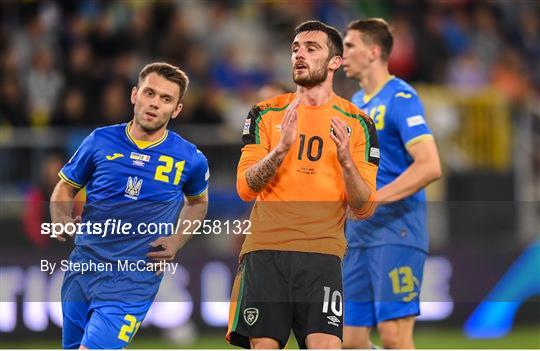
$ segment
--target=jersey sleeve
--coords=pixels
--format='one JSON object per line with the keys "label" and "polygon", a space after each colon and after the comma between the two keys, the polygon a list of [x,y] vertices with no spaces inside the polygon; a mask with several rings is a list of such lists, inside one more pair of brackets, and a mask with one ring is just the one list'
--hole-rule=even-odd
{"label": "jersey sleeve", "polygon": [[368,200],[363,206],[362,208],[352,210],[357,218],[362,219],[370,217],[374,213],[376,206],[376,180],[380,156],[379,144],[376,129],[374,123],[370,118],[360,116],[359,121],[361,125],[362,137],[358,138],[353,150],[352,156],[361,177],[371,190],[371,194]]}
{"label": "jersey sleeve", "polygon": [[245,201],[252,201],[257,197],[258,193],[254,192],[247,184],[245,173],[249,168],[267,155],[270,150],[270,138],[264,123],[258,106],[254,106],[249,112],[244,125],[243,134],[242,138],[244,145],[239,163],[237,169],[237,191],[240,198]]}
{"label": "jersey sleeve", "polygon": [[423,107],[418,96],[412,93],[398,92],[393,96],[392,105],[391,118],[396,127],[405,146],[408,147],[425,138],[432,138],[432,134],[425,120]]}
{"label": "jersey sleeve", "polygon": [[94,131],[90,135],[85,138],[77,150],[66,164],[62,168],[59,173],[60,178],[65,182],[77,189],[79,189],[86,185],[89,180],[91,179],[95,166],[94,154],[96,150],[95,143],[96,136]]}
{"label": "jersey sleeve", "polygon": [[208,162],[206,158],[202,152],[197,149],[193,159],[193,165],[190,171],[188,179],[183,188],[184,193],[186,197],[191,198],[197,198],[203,196],[207,192],[209,176],[210,176],[209,171]]}

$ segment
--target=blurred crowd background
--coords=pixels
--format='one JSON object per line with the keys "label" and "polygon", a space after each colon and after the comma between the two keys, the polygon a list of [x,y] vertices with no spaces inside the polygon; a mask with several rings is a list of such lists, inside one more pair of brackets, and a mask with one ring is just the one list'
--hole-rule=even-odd
{"label": "blurred crowd background", "polygon": [[[343,31],[349,21],[361,17],[378,16],[389,20],[394,28],[396,42],[390,61],[391,73],[410,81],[439,84],[461,90],[473,90],[492,86],[513,104],[521,105],[538,98],[540,89],[540,17],[538,1],[471,1],[467,0],[425,1],[398,0],[382,1],[309,0],[281,1],[124,1],[61,1],[3,1],[0,7],[2,22],[0,30],[1,121],[4,126],[76,126],[99,125],[122,122],[131,116],[128,90],[135,84],[138,72],[145,63],[154,60],[163,60],[179,66],[190,75],[191,84],[180,123],[227,125],[234,131],[241,128],[246,108],[258,99],[254,94],[263,84],[276,81],[291,85],[290,44],[294,27],[304,20],[317,18]],[[346,96],[353,91],[341,74],[336,88]]]}
{"label": "blurred crowd background", "polygon": [[[235,193],[235,169],[240,154],[242,126],[251,106],[268,95],[267,87],[275,86],[294,91],[291,75],[290,48],[294,28],[304,20],[319,19],[343,31],[351,20],[373,16],[385,18],[393,28],[395,42],[390,61],[391,73],[414,84],[426,106],[426,118],[437,139],[444,167],[444,178],[428,189],[431,246],[433,254],[444,254],[455,266],[467,249],[478,248],[476,260],[486,259],[477,269],[494,267],[486,261],[500,265],[478,290],[485,293],[517,256],[540,236],[540,3],[536,0],[440,0],[348,0],[110,1],[101,0],[26,1],[7,0],[0,2],[0,242],[3,251],[17,257],[29,247],[39,251],[59,246],[39,233],[40,223],[48,221],[48,199],[57,180],[57,171],[94,127],[130,121],[133,115],[129,96],[141,68],[150,61],[166,61],[182,68],[191,79],[180,117],[169,126],[200,147],[208,157],[211,169],[210,218],[234,218],[248,212],[250,206],[242,203]],[[227,236],[191,244],[235,260],[240,242]],[[348,99],[359,87],[339,71],[334,89]],[[468,288],[464,279],[451,286]]]}
{"label": "blurred crowd background", "polygon": [[[414,83],[426,105],[427,118],[438,140],[446,177],[431,192],[431,200],[498,200],[539,201],[540,195],[540,8],[538,1],[407,0],[363,1],[330,0],[258,1],[95,1],[7,1],[0,3],[0,126],[2,199],[22,199],[28,196],[28,187],[34,185],[45,187],[43,198],[48,198],[58,168],[94,127],[124,122],[132,118],[132,107],[129,98],[131,88],[136,84],[138,71],[148,62],[158,60],[177,65],[187,72],[191,81],[181,116],[170,126],[205,150],[213,170],[212,185],[218,189],[231,189],[234,185],[234,170],[239,154],[241,129],[249,107],[261,99],[264,85],[277,84],[290,91],[294,89],[291,78],[290,47],[294,27],[305,20],[317,18],[343,31],[352,19],[375,16],[388,19],[394,31],[395,43],[390,60],[391,73]],[[349,98],[358,86],[340,71],[334,87],[340,95]],[[476,189],[476,182],[485,187],[476,198],[468,188]],[[530,230],[532,224],[516,219]],[[459,175],[477,177],[463,180]]]}

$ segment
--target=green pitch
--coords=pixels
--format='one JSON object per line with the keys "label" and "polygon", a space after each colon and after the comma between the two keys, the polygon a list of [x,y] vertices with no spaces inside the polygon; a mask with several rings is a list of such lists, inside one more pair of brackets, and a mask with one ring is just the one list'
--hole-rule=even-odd
{"label": "green pitch", "polygon": [[[454,328],[446,328],[424,327],[418,328],[415,334],[416,348],[443,349],[521,349],[540,349],[540,326],[529,326],[524,327],[515,328],[507,337],[499,339],[469,339],[465,337],[460,329]],[[154,337],[144,337],[144,331],[138,335],[130,346],[130,348],[135,349],[155,348],[162,349],[180,349],[184,348],[205,349],[233,349],[224,340],[223,335],[217,334],[201,335],[194,344],[180,345],[169,342],[164,338]],[[37,348],[41,349],[54,348],[62,348],[59,340],[28,339],[19,341],[0,341],[0,348]],[[293,349],[298,348],[294,338],[291,338],[287,347]],[[373,342],[378,343],[377,337]]]}

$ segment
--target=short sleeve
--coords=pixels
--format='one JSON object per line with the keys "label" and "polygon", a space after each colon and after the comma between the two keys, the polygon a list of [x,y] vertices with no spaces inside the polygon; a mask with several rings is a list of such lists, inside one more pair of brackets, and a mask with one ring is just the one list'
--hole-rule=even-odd
{"label": "short sleeve", "polygon": [[262,146],[268,150],[270,149],[270,141],[265,129],[262,116],[263,116],[260,106],[253,106],[249,112],[244,124],[243,131],[242,140],[245,145],[250,145],[254,144]]}
{"label": "short sleeve", "polygon": [[376,175],[380,159],[380,153],[378,139],[376,129],[372,120],[368,117],[359,116],[359,120],[361,127],[362,136],[354,146],[352,156],[356,166],[362,177],[373,191],[375,190],[376,182]]}
{"label": "short sleeve", "polygon": [[360,175],[371,191],[371,195],[362,208],[356,209],[352,209],[357,218],[367,218],[371,216],[375,210],[376,206],[375,198],[376,190],[376,180],[380,156],[379,144],[375,126],[372,120],[366,116],[365,117],[359,116],[359,120],[363,135],[355,145],[354,147],[352,156]]}
{"label": "short sleeve", "polygon": [[263,112],[259,106],[255,105],[248,114],[244,126],[242,138],[244,145],[237,169],[237,190],[239,197],[245,201],[253,201],[259,194],[255,192],[248,186],[245,173],[251,166],[265,157],[270,151],[270,138],[265,126],[262,116]]}
{"label": "short sleeve", "polygon": [[394,95],[392,103],[391,119],[396,126],[404,145],[408,146],[421,139],[426,136],[431,137],[432,135],[431,131],[426,123],[424,110],[422,105],[418,96],[411,93],[399,92]]}
{"label": "short sleeve", "polygon": [[186,197],[191,198],[196,198],[201,196],[205,194],[208,187],[209,173],[208,161],[204,155],[200,150],[196,150],[193,160],[193,165],[191,169],[186,183],[183,188]]}
{"label": "short sleeve", "polygon": [[85,138],[77,150],[70,159],[63,167],[60,171],[59,174],[62,180],[78,189],[84,187],[91,178],[95,168],[94,154],[96,150],[94,145],[96,136],[94,131],[90,135]]}

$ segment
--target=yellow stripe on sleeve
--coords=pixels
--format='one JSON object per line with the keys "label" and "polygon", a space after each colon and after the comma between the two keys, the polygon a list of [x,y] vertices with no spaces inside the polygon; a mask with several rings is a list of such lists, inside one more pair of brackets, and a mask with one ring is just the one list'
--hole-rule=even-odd
{"label": "yellow stripe on sleeve", "polygon": [[416,137],[410,140],[405,144],[406,148],[408,148],[413,145],[424,140],[428,140],[429,139],[433,140],[434,139],[433,135],[429,134],[425,134]]}
{"label": "yellow stripe on sleeve", "polygon": [[186,197],[187,198],[191,200],[192,199],[196,199],[204,196],[207,195],[208,191],[208,187],[206,187],[203,191],[196,195],[185,195]]}
{"label": "yellow stripe on sleeve", "polygon": [[79,189],[83,187],[83,185],[81,185],[71,180],[61,171],[58,174],[61,179],[66,183],[72,186],[77,189]]}

